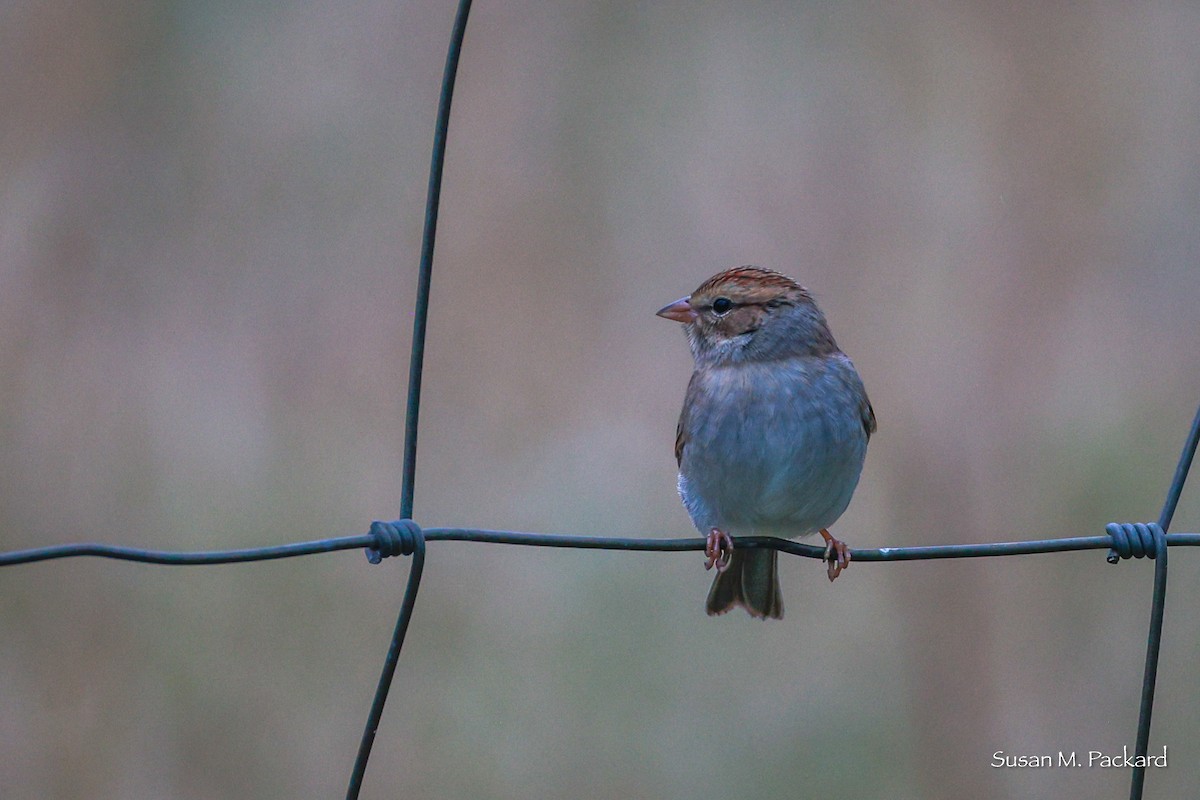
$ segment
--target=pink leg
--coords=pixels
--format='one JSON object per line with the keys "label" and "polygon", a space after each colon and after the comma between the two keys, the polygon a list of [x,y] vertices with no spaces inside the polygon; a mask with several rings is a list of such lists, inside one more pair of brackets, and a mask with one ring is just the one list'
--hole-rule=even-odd
{"label": "pink leg", "polygon": [[705,565],[706,570],[716,567],[719,572],[724,572],[728,567],[730,563],[734,546],[732,539],[728,534],[714,527],[707,537],[705,553],[707,557]]}
{"label": "pink leg", "polygon": [[836,539],[823,528],[820,533],[826,542],[825,559],[827,563],[827,574],[831,582],[837,578],[843,570],[847,568],[852,558],[852,554],[844,543]]}

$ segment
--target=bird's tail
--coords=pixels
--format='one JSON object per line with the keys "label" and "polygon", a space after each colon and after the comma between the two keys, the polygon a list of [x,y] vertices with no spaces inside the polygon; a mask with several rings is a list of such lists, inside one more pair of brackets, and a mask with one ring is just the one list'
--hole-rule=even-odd
{"label": "bird's tail", "polygon": [[752,617],[781,619],[784,614],[777,567],[777,551],[772,549],[747,549],[733,551],[728,569],[716,576],[706,602],[706,610],[709,615],[723,614],[735,606],[741,605]]}

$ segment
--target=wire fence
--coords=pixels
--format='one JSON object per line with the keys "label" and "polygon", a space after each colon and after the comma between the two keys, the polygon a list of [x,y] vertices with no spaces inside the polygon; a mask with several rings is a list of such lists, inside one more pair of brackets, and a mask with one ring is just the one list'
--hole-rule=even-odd
{"label": "wire fence", "polygon": [[[257,548],[190,552],[151,550],[93,543],[59,545],[0,553],[0,567],[73,557],[97,557],[173,566],[245,563],[361,549],[373,565],[390,556],[410,556],[412,560],[404,595],[350,778],[346,799],[357,799],[419,590],[427,542],[460,541],[545,547],[667,552],[703,551],[706,538],[644,538],[600,537],[461,528],[421,528],[412,520],[420,398],[434,246],[451,102],[471,0],[459,0],[445,66],[436,123],[418,279],[408,387],[400,511],[400,520],[373,522],[367,534],[324,539]],[[1200,441],[1200,408],[1195,414],[1158,520],[1150,523],[1109,523],[1105,535],[993,543],[852,549],[854,563],[989,557],[1107,549],[1107,561],[1114,564],[1125,558],[1149,558],[1155,561],[1152,601],[1134,757],[1147,756],[1164,613],[1169,546],[1200,546],[1200,533],[1167,533]],[[825,548],[773,537],[734,537],[737,548],[767,548],[807,558],[825,559]],[[1129,798],[1137,800],[1143,796],[1145,766],[1133,767]]]}

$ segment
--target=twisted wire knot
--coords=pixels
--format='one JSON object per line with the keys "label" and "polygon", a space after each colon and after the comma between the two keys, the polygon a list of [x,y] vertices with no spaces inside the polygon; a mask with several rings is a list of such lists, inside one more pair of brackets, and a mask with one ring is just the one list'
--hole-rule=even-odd
{"label": "twisted wire knot", "polygon": [[378,564],[385,558],[398,555],[411,555],[417,548],[418,542],[423,541],[423,535],[419,526],[411,518],[393,521],[375,521],[371,523],[369,535],[373,538],[373,546],[366,548],[365,553],[368,561],[373,564]]}
{"label": "twisted wire knot", "polygon": [[1109,523],[1106,527],[1106,531],[1112,540],[1113,544],[1106,557],[1108,562],[1114,564],[1121,559],[1149,557],[1154,560],[1157,550],[1157,538],[1166,535],[1157,523]]}

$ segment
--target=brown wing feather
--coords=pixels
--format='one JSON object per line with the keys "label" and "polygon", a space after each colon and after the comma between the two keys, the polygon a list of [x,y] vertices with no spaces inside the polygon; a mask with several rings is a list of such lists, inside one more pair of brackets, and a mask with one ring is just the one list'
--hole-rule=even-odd
{"label": "brown wing feather", "polygon": [[693,396],[697,389],[697,373],[694,372],[690,380],[677,426],[675,446],[674,450],[677,463],[681,467],[682,456],[687,439],[685,432],[688,426],[688,410],[693,406]]}
{"label": "brown wing feather", "polygon": [[872,405],[864,393],[860,409],[863,425],[868,438],[877,431],[877,420]]}

